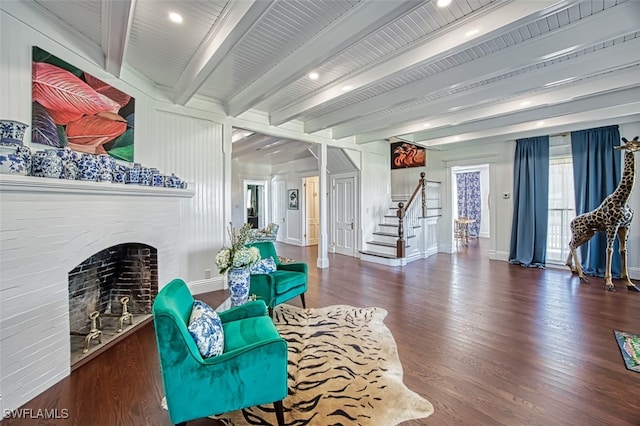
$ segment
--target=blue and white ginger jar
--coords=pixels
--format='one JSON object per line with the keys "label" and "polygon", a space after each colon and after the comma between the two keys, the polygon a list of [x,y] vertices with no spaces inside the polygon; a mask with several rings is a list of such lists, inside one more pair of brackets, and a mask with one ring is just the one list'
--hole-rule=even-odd
{"label": "blue and white ginger jar", "polygon": [[97,181],[98,177],[98,161],[95,155],[86,153],[80,157],[78,161],[79,175],[79,179],[85,181]]}
{"label": "blue and white ginger jar", "polygon": [[249,268],[232,268],[228,270],[227,278],[228,282],[228,290],[233,306],[237,306],[242,305],[247,302],[249,294],[250,282],[250,272]]}
{"label": "blue and white ginger jar", "polygon": [[26,175],[30,173],[31,169],[31,151],[29,147],[20,144],[9,142],[0,142],[0,173]]}
{"label": "blue and white ginger jar", "polygon": [[17,144],[22,145],[26,129],[29,127],[28,125],[17,121],[11,120],[0,120],[0,142],[16,143]]}

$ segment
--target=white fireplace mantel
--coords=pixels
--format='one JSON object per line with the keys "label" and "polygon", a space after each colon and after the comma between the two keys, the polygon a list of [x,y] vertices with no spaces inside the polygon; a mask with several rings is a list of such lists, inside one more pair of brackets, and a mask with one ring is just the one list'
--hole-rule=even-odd
{"label": "white fireplace mantel", "polygon": [[195,193],[193,186],[188,189],[156,187],[104,182],[99,182],[58,179],[6,174],[0,174],[0,192],[10,191],[27,192],[75,193],[84,194],[108,194],[130,196],[171,197],[192,198]]}

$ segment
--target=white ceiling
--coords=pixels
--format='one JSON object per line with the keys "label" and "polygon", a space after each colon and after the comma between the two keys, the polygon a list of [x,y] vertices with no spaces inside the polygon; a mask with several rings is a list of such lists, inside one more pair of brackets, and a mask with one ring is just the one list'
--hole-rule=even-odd
{"label": "white ceiling", "polygon": [[[552,133],[640,119],[640,0],[555,1],[551,0],[453,0],[449,7],[437,8],[435,1],[307,0],[211,0],[207,1],[113,0],[40,0],[25,2],[47,16],[56,15],[60,24],[74,31],[104,52],[106,70],[117,76],[127,67],[148,78],[180,105],[201,97],[216,101],[229,116],[237,117],[250,110],[265,112],[274,127],[295,120],[303,123],[305,134],[329,129],[334,139],[352,137],[360,144],[397,136],[425,146],[439,146],[460,141],[484,141]],[[234,145],[234,157],[247,161],[274,157],[275,161],[309,155],[308,146],[262,135],[251,135]],[[167,21],[168,12],[182,13],[184,21],[180,26]],[[319,74],[317,81],[307,78],[311,70]],[[282,154],[264,155],[279,149]]]}

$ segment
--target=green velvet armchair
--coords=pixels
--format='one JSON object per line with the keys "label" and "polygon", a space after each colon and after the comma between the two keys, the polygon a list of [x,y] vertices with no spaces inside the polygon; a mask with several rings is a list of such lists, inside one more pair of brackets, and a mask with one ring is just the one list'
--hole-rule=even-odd
{"label": "green velvet armchair", "polygon": [[307,281],[308,273],[307,264],[302,262],[286,263],[280,263],[274,244],[269,241],[248,244],[248,246],[258,247],[262,259],[272,257],[277,265],[277,270],[269,274],[252,274],[250,278],[250,294],[255,294],[259,300],[264,300],[269,308],[269,315],[272,316],[273,308],[277,305],[285,302],[299,295],[301,299],[302,306],[306,308],[304,294],[307,290]]}
{"label": "green velvet armchair", "polygon": [[173,423],[182,425],[191,420],[262,404],[274,403],[279,426],[284,424],[282,401],[287,395],[287,343],[280,336],[267,312],[265,303],[261,301],[250,302],[235,308],[218,313],[224,330],[224,350],[222,354],[203,359],[193,338],[189,333],[188,324],[194,299],[183,280],[175,279],[161,289],[153,304],[153,317],[163,382],[170,418]]}

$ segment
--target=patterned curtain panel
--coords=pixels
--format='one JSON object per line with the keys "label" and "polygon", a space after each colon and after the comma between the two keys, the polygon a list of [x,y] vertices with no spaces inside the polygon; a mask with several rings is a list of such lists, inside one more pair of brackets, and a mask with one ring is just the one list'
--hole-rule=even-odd
{"label": "patterned curtain panel", "polygon": [[[574,184],[576,208],[577,215],[591,211],[598,207],[607,196],[613,193],[620,181],[622,169],[621,153],[613,148],[621,143],[618,125],[578,131],[571,133],[572,154],[574,173]],[[605,232],[599,232],[579,248],[581,255],[583,272],[588,275],[603,277],[606,269],[606,253],[607,241]],[[611,273],[614,278],[619,278],[621,271],[621,260],[618,248],[619,244],[616,237],[613,250]]]}
{"label": "patterned curtain panel", "polygon": [[471,219],[475,219],[475,223],[469,224],[469,235],[478,237],[479,233],[481,218],[481,198],[480,171],[456,174],[458,213],[458,217],[465,217]]}

